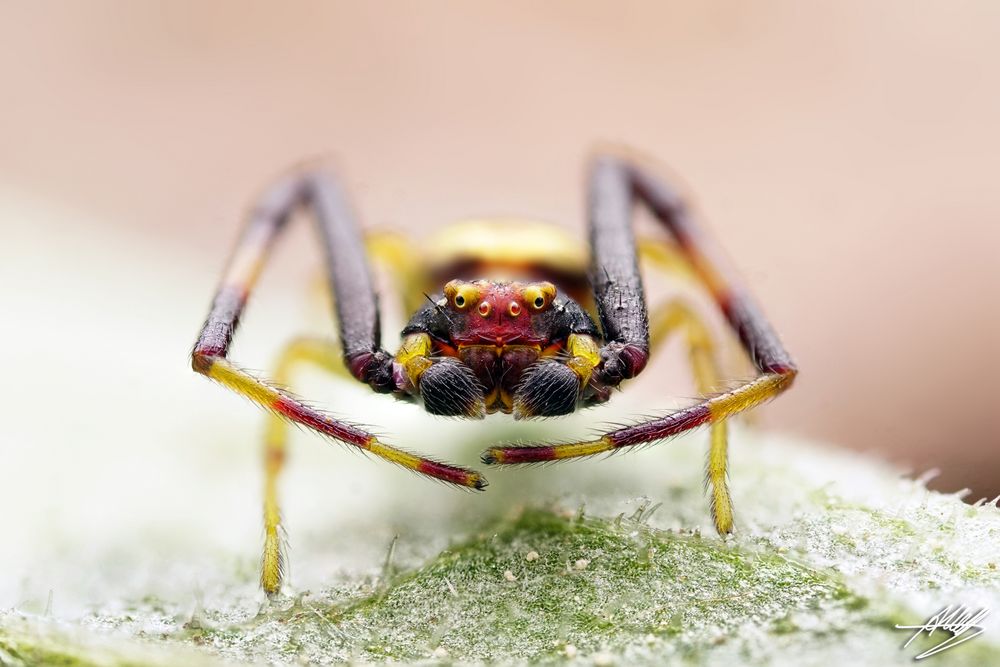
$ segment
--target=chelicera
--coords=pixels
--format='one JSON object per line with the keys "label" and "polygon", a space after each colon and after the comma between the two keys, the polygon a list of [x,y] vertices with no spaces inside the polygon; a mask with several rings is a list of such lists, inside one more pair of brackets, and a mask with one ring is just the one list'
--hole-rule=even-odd
{"label": "chelicera", "polygon": [[[470,223],[453,231],[447,243],[432,245],[426,256],[370,238],[367,246],[397,269],[404,302],[416,311],[402,331],[402,341],[395,354],[382,348],[378,301],[361,231],[337,180],[321,171],[294,174],[275,183],[259,200],[233,254],[192,354],[193,368],[272,412],[265,445],[265,541],[261,583],[268,595],[281,590],[283,557],[276,485],[284,460],[289,421],[427,476],[463,487],[482,489],[488,484],[479,472],[387,445],[363,428],[339,420],[286,392],[292,366],[305,362],[348,373],[377,392],[420,403],[432,414],[476,419],[493,412],[509,413],[516,419],[560,416],[608,400],[613,389],[644,370],[654,343],[674,332],[685,334],[701,400],[678,411],[607,432],[594,440],[551,444],[497,444],[481,454],[483,464],[504,465],[552,461],[628,449],[707,424],[711,435],[707,471],[713,522],[722,535],[733,530],[733,509],[727,486],[727,417],[767,401],[789,387],[798,371],[767,320],[673,189],[644,166],[611,155],[594,160],[588,175],[589,250],[553,229],[503,221]],[[249,294],[274,243],[298,208],[311,209],[321,233],[339,330],[339,344],[312,338],[296,339],[285,349],[271,382],[250,374],[228,359],[232,338]],[[682,302],[669,302],[648,313],[631,215],[636,202],[645,205],[673,238],[648,255],[660,267],[683,265],[701,280],[759,372],[754,378],[724,389],[708,327]]]}

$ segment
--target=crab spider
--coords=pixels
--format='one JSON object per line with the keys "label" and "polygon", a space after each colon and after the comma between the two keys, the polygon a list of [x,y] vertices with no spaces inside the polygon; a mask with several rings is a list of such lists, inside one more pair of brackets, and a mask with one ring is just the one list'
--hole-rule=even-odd
{"label": "crab spider", "polygon": [[[293,365],[304,361],[349,374],[375,391],[422,403],[431,414],[476,418],[499,410],[517,419],[556,416],[608,400],[612,389],[641,373],[649,358],[652,327],[654,342],[675,331],[685,334],[698,389],[705,398],[676,412],[611,431],[594,440],[553,444],[499,445],[488,448],[480,458],[487,465],[508,465],[584,457],[662,440],[693,428],[709,424],[711,435],[707,472],[714,525],[721,534],[732,531],[733,511],[727,485],[727,417],[764,402],[788,388],[798,371],[767,320],[671,187],[642,166],[615,156],[597,158],[590,167],[588,192],[589,252],[554,229],[512,221],[477,222],[453,229],[442,243],[432,244],[421,262],[391,237],[374,237],[367,245],[398,269],[405,302],[416,311],[405,327],[396,353],[381,348],[378,302],[359,226],[336,179],[323,172],[296,173],[272,185],[257,203],[226,270],[191,356],[193,368],[272,412],[265,448],[265,540],[261,585],[270,596],[280,591],[283,568],[276,481],[284,462],[287,425],[290,421],[418,473],[463,487],[482,489],[488,484],[481,473],[388,445],[362,428],[337,419],[284,391]],[[319,339],[297,339],[283,352],[273,383],[246,372],[228,358],[229,347],[248,296],[275,241],[298,208],[311,209],[321,232],[340,336],[340,347]],[[720,379],[709,331],[691,309],[674,301],[648,315],[631,218],[636,202],[644,204],[675,240],[647,253],[659,265],[682,266],[701,279],[758,370],[757,377],[715,395]],[[438,290],[423,303],[423,289]]]}

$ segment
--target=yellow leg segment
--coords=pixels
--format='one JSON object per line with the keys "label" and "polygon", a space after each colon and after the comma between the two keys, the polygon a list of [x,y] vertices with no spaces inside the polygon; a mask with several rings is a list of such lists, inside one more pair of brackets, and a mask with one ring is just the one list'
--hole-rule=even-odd
{"label": "yellow leg segment", "polygon": [[[641,264],[654,268],[674,279],[678,279],[692,285],[700,285],[699,277],[690,261],[675,244],[661,239],[639,238],[636,243]],[[721,371],[723,366],[731,373],[735,373],[740,376],[753,373],[753,367],[739,345],[724,345],[715,354],[719,367],[718,377],[722,377]],[[662,337],[651,336],[649,356],[654,357],[656,349],[663,341]],[[747,423],[752,423],[756,420],[753,412],[743,414],[742,419]]]}
{"label": "yellow leg segment", "polygon": [[396,361],[401,364],[411,385],[417,388],[421,374],[431,366],[432,343],[429,335],[425,333],[415,333],[405,337],[395,357]]}
{"label": "yellow leg segment", "polygon": [[[284,548],[280,526],[281,518],[278,500],[277,481],[286,461],[287,443],[290,424],[280,415],[268,412],[264,450],[265,483],[264,488],[264,518],[265,540],[262,561],[261,586],[269,596],[277,594],[280,590],[284,573]],[[289,386],[293,368],[303,362],[311,363],[348,378],[352,377],[343,364],[339,347],[328,340],[304,337],[295,339],[286,346],[279,357],[274,376],[276,383],[282,386]]]}
{"label": "yellow leg segment", "polygon": [[662,240],[647,238],[638,238],[637,243],[637,250],[641,264],[648,264],[672,276],[681,278],[696,283],[698,278],[686,256],[673,244]]}
{"label": "yellow leg segment", "polygon": [[[720,373],[716,359],[716,352],[707,327],[693,310],[682,302],[674,301],[665,304],[652,313],[650,323],[651,348],[663,343],[667,336],[676,331],[682,331],[685,336],[693,375],[699,393],[706,395],[717,392]],[[706,473],[706,480],[711,496],[711,511],[715,525],[720,534],[731,533],[733,525],[733,508],[727,484],[727,464],[728,430],[724,417],[737,410],[734,405],[713,407],[713,420],[710,427],[710,445]]]}
{"label": "yellow leg segment", "polygon": [[402,305],[407,317],[416,312],[425,302],[424,292],[437,290],[441,287],[430,285],[424,256],[415,246],[413,241],[405,236],[392,232],[382,231],[368,233],[365,240],[367,252],[372,261],[390,275],[396,286],[397,294],[402,295]]}
{"label": "yellow leg segment", "polygon": [[589,381],[594,369],[600,362],[600,346],[590,335],[572,334],[567,338],[566,350],[570,358],[565,364],[579,376],[581,387],[585,387]]}

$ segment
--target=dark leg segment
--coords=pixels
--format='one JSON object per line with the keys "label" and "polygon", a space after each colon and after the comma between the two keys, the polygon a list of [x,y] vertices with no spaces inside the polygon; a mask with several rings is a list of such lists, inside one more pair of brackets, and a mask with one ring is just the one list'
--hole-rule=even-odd
{"label": "dark leg segment", "polygon": [[636,166],[613,162],[623,177],[630,180],[635,196],[647,204],[656,217],[672,234],[736,332],[756,367],[764,373],[795,375],[797,368],[770,324],[710,238],[703,233],[677,192],[647,171]]}
{"label": "dark leg segment", "polygon": [[603,160],[595,168],[589,189],[590,239],[592,256],[591,277],[597,307],[606,344],[601,351],[601,363],[596,370],[594,378],[604,385],[616,386],[624,379],[632,378],[644,369],[649,356],[649,330],[647,309],[642,282],[637,262],[637,251],[631,220],[632,199],[629,180]]}

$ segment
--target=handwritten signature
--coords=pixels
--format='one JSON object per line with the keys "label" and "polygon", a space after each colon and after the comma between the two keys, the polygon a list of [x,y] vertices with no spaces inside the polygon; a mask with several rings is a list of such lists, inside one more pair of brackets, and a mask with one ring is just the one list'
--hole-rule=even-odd
{"label": "handwritten signature", "polygon": [[912,641],[925,632],[929,638],[938,629],[952,634],[944,641],[916,656],[913,660],[921,660],[956,646],[982,634],[983,629],[979,624],[990,612],[986,607],[974,613],[963,605],[948,605],[932,616],[923,625],[895,625],[896,629],[916,630],[902,648],[908,647]]}

